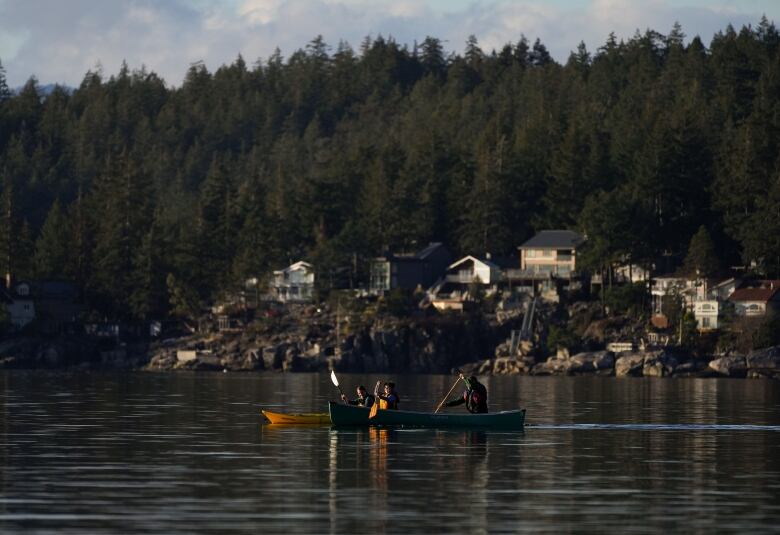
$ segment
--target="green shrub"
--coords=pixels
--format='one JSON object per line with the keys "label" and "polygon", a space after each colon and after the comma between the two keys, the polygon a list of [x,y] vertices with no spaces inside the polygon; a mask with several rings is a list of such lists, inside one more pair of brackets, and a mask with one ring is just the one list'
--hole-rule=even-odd
{"label": "green shrub", "polygon": [[648,290],[645,282],[636,282],[636,283],[614,286],[605,290],[604,299],[605,303],[612,315],[628,315],[634,317],[640,317],[645,313],[648,302]]}
{"label": "green shrub", "polygon": [[551,325],[548,332],[547,341],[547,345],[549,352],[554,353],[560,348],[569,350],[571,354],[579,348],[581,342],[580,337],[573,331],[566,326],[561,326]]}
{"label": "green shrub", "polygon": [[398,317],[405,317],[409,315],[412,309],[413,303],[413,298],[410,292],[400,289],[393,289],[379,300],[379,311]]}

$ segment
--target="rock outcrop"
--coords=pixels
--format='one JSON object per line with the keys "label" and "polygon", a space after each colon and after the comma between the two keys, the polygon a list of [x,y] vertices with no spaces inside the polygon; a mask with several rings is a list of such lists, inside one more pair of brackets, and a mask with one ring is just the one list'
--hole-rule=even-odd
{"label": "rock outcrop", "polygon": [[729,377],[745,377],[747,373],[746,359],[741,356],[726,356],[710,361],[708,367],[717,375]]}

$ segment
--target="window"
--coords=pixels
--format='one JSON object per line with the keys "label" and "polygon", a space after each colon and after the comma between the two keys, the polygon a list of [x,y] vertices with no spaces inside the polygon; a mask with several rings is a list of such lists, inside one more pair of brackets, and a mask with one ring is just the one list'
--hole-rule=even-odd
{"label": "window", "polygon": [[709,317],[706,317],[702,318],[702,327],[705,328],[709,328],[710,326],[710,319]]}

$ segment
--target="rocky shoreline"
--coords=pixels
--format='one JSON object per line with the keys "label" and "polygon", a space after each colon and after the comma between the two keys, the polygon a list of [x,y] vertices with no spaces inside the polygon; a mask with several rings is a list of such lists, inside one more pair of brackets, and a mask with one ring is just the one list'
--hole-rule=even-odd
{"label": "rocky shoreline", "polygon": [[[576,303],[567,308],[556,305],[538,306],[536,327],[521,337],[525,306],[497,307],[491,312],[483,310],[465,314],[410,312],[400,316],[359,302],[360,307],[290,306],[275,314],[256,317],[239,328],[211,328],[202,333],[155,340],[134,341],[74,334],[55,337],[14,337],[0,342],[0,369],[40,369],[255,372],[320,372],[330,370],[359,373],[449,373],[455,368],[479,375],[494,375],[642,377],[707,377],[780,378],[780,346],[739,354],[697,355],[678,348],[615,352],[601,349],[616,341],[632,338],[638,325],[620,317],[599,318],[594,304]],[[568,326],[578,328],[577,346],[589,349],[571,353],[563,348],[551,354],[553,324],[561,325],[561,312]]]}
{"label": "rocky shoreline", "polygon": [[[509,314],[499,317],[385,318],[339,332],[328,315],[290,322],[282,328],[274,324],[263,330],[251,329],[195,335],[150,343],[122,343],[77,336],[44,339],[14,338],[0,343],[0,369],[71,369],[84,370],[117,369],[159,371],[318,372],[330,370],[360,373],[447,373],[456,368],[479,375],[584,376],[625,377],[716,377],[780,379],[780,346],[753,351],[745,355],[730,355],[701,358],[669,349],[624,352],[586,351],[570,355],[564,350],[549,358],[520,344],[514,355],[507,354],[508,336],[517,326],[519,316]],[[473,356],[493,353],[492,357],[475,361]]]}
{"label": "rocky shoreline", "polygon": [[780,346],[751,351],[748,355],[723,356],[709,360],[677,355],[664,350],[627,352],[614,353],[609,351],[584,352],[569,356],[566,352],[562,352],[541,362],[537,362],[531,357],[520,358],[500,357],[485,360],[462,367],[462,371],[479,375],[505,375],[510,374],[540,376],[581,376],[585,375],[613,377],[667,377],[684,378],[697,377],[702,378],[715,377],[780,379]]}

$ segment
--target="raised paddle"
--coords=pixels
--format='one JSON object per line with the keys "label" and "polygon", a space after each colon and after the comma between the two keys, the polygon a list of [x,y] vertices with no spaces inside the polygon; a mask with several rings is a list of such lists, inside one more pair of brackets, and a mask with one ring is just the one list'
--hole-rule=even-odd
{"label": "raised paddle", "polygon": [[370,410],[369,419],[373,419],[377,415],[379,408],[380,401],[378,397],[378,389],[381,382],[382,381],[378,381],[376,385],[374,390],[375,400]]}
{"label": "raised paddle", "polygon": [[334,370],[332,370],[331,373],[331,380],[333,384],[337,387],[339,391],[341,396],[344,396],[343,392],[340,387],[339,383]]}
{"label": "raised paddle", "polygon": [[434,413],[434,414],[438,413],[444,403],[458,384],[461,379],[461,376],[459,371],[459,375],[458,378],[452,387],[444,397],[437,407]]}

